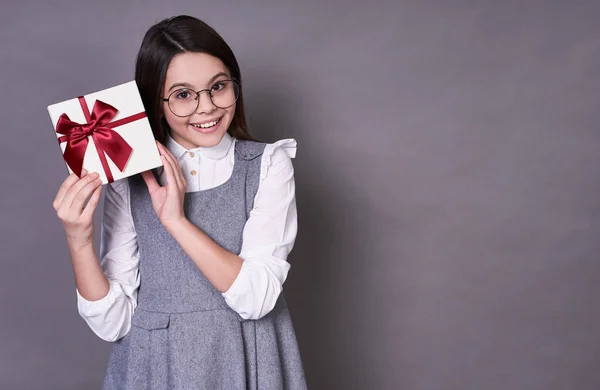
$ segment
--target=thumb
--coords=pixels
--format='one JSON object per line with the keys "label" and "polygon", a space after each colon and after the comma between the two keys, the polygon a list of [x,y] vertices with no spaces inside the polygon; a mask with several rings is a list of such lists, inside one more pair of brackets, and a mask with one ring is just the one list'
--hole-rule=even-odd
{"label": "thumb", "polygon": [[141,173],[141,175],[146,184],[148,188],[150,193],[152,193],[161,188],[160,184],[159,184],[154,176],[151,171],[146,171]]}

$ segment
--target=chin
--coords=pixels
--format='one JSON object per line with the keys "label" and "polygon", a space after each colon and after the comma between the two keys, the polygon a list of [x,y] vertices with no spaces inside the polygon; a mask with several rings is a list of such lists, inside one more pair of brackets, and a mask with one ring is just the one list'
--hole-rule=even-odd
{"label": "chin", "polygon": [[194,133],[190,138],[191,143],[199,147],[213,147],[219,144],[223,138],[226,132],[218,132],[206,134],[200,134]]}

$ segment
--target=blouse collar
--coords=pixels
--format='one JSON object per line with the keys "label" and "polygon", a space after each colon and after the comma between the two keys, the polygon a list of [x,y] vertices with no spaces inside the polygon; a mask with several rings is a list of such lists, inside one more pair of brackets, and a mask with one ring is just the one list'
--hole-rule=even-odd
{"label": "blouse collar", "polygon": [[225,132],[224,136],[217,145],[210,147],[200,147],[187,150],[173,139],[168,133],[165,145],[168,150],[178,159],[185,154],[191,152],[196,153],[204,157],[216,160],[224,158],[227,154],[233,142],[233,137],[227,132]]}

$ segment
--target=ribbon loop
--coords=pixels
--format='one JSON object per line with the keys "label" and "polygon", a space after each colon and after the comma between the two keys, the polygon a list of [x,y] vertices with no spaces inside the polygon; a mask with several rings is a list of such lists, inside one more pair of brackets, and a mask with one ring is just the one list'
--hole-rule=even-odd
{"label": "ribbon loop", "polygon": [[72,171],[81,177],[85,153],[87,149],[90,135],[93,140],[108,181],[113,183],[114,179],[105,156],[107,154],[120,171],[124,170],[133,150],[129,144],[112,128],[126,124],[145,117],[145,113],[139,113],[120,120],[116,123],[110,123],[118,113],[117,109],[109,104],[97,99],[90,115],[87,111],[87,105],[84,98],[80,96],[79,101],[88,122],[81,124],[70,120],[66,113],[61,114],[56,126],[56,132],[64,136],[58,139],[58,143],[67,142],[63,156]]}

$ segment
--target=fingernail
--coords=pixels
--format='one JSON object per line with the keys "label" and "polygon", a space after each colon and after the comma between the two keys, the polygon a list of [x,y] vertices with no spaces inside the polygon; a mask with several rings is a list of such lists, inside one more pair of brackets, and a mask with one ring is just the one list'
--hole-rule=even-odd
{"label": "fingernail", "polygon": [[83,176],[87,175],[88,171],[84,169],[82,169],[81,174]]}

